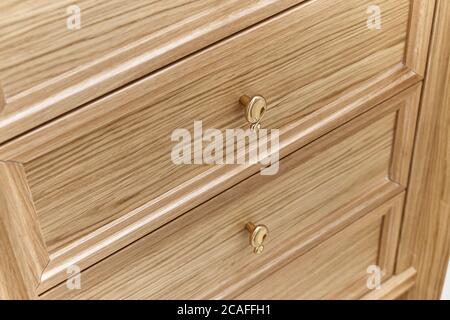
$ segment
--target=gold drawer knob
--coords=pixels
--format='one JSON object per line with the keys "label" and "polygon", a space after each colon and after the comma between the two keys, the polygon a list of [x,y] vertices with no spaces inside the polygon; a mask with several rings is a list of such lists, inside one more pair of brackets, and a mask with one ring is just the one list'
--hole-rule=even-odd
{"label": "gold drawer knob", "polygon": [[251,98],[245,95],[240,98],[241,105],[245,108],[245,115],[246,119],[251,125],[251,130],[259,130],[261,126],[261,121],[267,110],[267,104],[265,98],[261,96],[257,95]]}
{"label": "gold drawer knob", "polygon": [[268,228],[264,225],[256,225],[256,226],[252,223],[247,223],[246,228],[249,232],[249,241],[254,253],[256,254],[260,254],[262,253],[264,249],[264,245],[263,244],[267,237],[269,233],[269,232]]}

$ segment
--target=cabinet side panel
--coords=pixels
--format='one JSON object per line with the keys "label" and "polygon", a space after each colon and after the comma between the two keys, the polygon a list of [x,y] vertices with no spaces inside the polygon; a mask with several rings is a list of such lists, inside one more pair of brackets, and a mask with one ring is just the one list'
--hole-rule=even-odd
{"label": "cabinet side panel", "polygon": [[442,288],[449,257],[450,237],[450,110],[450,44],[448,32],[448,26],[450,22],[450,2],[446,0],[437,1],[435,26],[432,38],[428,71],[425,82],[414,155],[412,171],[406,206],[404,224],[401,239],[397,271],[401,272],[412,266],[417,269],[417,284],[411,291],[408,297],[412,299],[439,299]]}

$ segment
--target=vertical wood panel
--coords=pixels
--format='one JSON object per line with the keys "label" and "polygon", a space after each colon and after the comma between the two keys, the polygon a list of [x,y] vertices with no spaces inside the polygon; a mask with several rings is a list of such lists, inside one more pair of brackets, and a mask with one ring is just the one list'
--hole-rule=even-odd
{"label": "vertical wood panel", "polygon": [[425,72],[432,26],[436,0],[412,0],[411,5],[411,15],[409,31],[409,35],[405,59],[405,64],[419,75],[424,76]]}
{"label": "vertical wood panel", "polygon": [[450,238],[450,89],[450,36],[449,32],[450,16],[450,0],[439,0],[437,4],[435,25],[432,39],[428,73],[426,77],[413,162],[412,172],[405,213],[404,227],[402,232],[397,272],[401,272],[412,266],[417,269],[417,283],[407,297],[415,299],[439,299],[443,284],[449,256]]}
{"label": "vertical wood panel", "polygon": [[386,274],[388,276],[392,275],[394,271],[399,238],[400,229],[401,225],[401,218],[403,209],[404,201],[404,194],[395,198],[391,203],[391,208],[389,208],[389,212],[384,216],[383,221],[382,232],[380,244],[379,260],[378,263],[381,268]]}
{"label": "vertical wood panel", "polygon": [[[395,151],[392,156],[392,162],[390,172],[390,178],[394,181],[406,187],[408,182],[412,153],[412,149],[414,141],[418,110],[420,101],[421,89],[422,88],[421,84],[418,84],[402,93],[407,96],[406,101],[406,106],[398,110],[397,117],[397,121],[395,135],[395,145],[394,149]],[[403,96],[400,93],[398,97]]]}

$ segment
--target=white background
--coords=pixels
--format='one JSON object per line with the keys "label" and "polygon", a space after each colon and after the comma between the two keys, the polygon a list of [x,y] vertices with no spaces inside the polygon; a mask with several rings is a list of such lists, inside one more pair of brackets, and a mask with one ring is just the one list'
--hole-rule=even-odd
{"label": "white background", "polygon": [[449,263],[447,270],[447,274],[441,299],[444,300],[450,300],[450,260]]}

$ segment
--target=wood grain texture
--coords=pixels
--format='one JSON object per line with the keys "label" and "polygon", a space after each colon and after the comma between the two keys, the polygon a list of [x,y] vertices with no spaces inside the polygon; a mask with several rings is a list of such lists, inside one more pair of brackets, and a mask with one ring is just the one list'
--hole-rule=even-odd
{"label": "wood grain texture", "polygon": [[[346,295],[338,295],[342,289],[357,283],[363,292],[368,292],[364,276],[369,265],[376,265],[378,256],[381,221],[361,228],[348,228],[327,240],[260,282],[235,298],[239,300],[270,300],[274,299],[291,300],[298,300],[345,299]],[[345,292],[350,296],[354,291]]]}
{"label": "wood grain texture", "polygon": [[434,0],[411,0],[411,15],[407,48],[405,56],[405,65],[409,67],[419,75],[424,76],[425,74],[432,28],[436,1]]}
{"label": "wood grain texture", "polygon": [[[64,136],[51,146],[38,146],[40,150],[51,147],[52,151],[26,163],[25,167],[47,244],[51,252],[60,249],[80,238],[207,171],[209,166],[176,166],[170,160],[172,130],[191,126],[194,120],[203,120],[203,126],[221,129],[246,126],[237,100],[242,93],[253,94],[258,92],[268,97],[272,110],[263,124],[270,128],[278,128],[316,110],[314,103],[331,97],[349,86],[376,75],[402,60],[405,43],[409,1],[385,1],[384,31],[375,33],[365,26],[367,0],[342,1],[341,5],[329,0],[310,2],[273,19],[233,39],[184,61],[132,87],[89,106],[91,113],[85,120],[74,115],[71,119],[78,128],[69,132],[70,144]],[[64,134],[53,129],[48,139]],[[88,120],[92,129],[83,125]]]}
{"label": "wood grain texture", "polygon": [[404,195],[400,195],[395,200],[390,203],[386,213],[383,218],[379,249],[379,255],[377,264],[381,269],[383,273],[383,279],[388,278],[395,273],[395,266],[401,226],[401,222],[404,205]]}
{"label": "wood grain texture", "polygon": [[[397,109],[408,106],[403,96],[376,108],[339,128],[283,159],[280,165],[280,172],[274,176],[255,175],[234,187],[127,247],[105,260],[82,272],[82,289],[69,291],[63,284],[45,294],[43,298],[221,298],[234,296],[311,247],[320,242],[396,194],[400,193],[404,188],[388,180],[398,118]],[[251,252],[244,226],[249,221],[268,224],[271,233],[266,253],[256,258]],[[186,261],[186,252],[190,258]]]}
{"label": "wood grain texture", "polygon": [[[127,6],[120,0],[109,1],[81,0],[75,3],[71,0],[66,0],[55,2],[50,0],[34,1],[3,0],[0,6],[2,19],[0,38],[0,74],[6,86],[7,107],[0,115],[0,143],[31,129],[127,84],[254,24],[296,5],[301,4],[303,0],[275,0],[259,1],[249,0],[213,1],[209,0],[189,1],[185,0],[167,1],[158,0],[152,1],[138,0]],[[425,59],[432,6],[433,0],[410,0],[413,11],[411,17],[408,48],[404,57],[407,66],[421,75]],[[66,26],[68,6],[74,4],[80,7],[82,15],[82,29],[70,31]],[[382,1],[378,3],[383,9],[383,29],[385,25],[386,7]],[[368,1],[362,13],[372,4]]]}
{"label": "wood grain texture", "polygon": [[399,298],[403,296],[407,292],[415,285],[417,272],[414,268],[410,267],[404,271],[399,274],[392,277],[387,282],[383,283],[380,290],[374,290],[369,293],[361,298],[361,300],[394,300]]}
{"label": "wood grain texture", "polygon": [[448,26],[450,22],[450,3],[446,1],[437,1],[436,19],[432,39],[428,70],[425,82],[414,154],[411,178],[407,199],[404,222],[401,239],[398,266],[398,273],[412,266],[417,270],[417,278],[416,285],[407,296],[413,299],[439,299],[442,288],[449,257],[450,243],[450,178],[449,174],[450,156],[450,45],[448,30]]}
{"label": "wood grain texture", "polygon": [[[159,137],[170,136],[174,121],[168,124],[163,121],[179,110],[200,110],[194,116],[208,114],[206,122],[223,127],[245,125],[237,101],[241,93],[269,93],[273,110],[264,125],[282,128],[282,155],[286,155],[356,116],[417,81],[417,75],[401,65],[405,43],[409,7],[407,1],[386,1],[385,32],[368,33],[365,24],[367,2],[361,0],[352,2],[356,7],[352,10],[344,10],[351,5],[346,2],[331,11],[326,25],[321,18],[327,1],[314,1],[291,10],[197,54],[115,93],[0,147],[0,159],[26,162],[25,167],[32,170],[28,177],[34,177],[34,196],[40,193],[43,205],[60,205],[55,196],[67,202],[54,212],[55,222],[67,225],[74,223],[81,234],[70,232],[59,233],[70,237],[67,241],[50,249],[50,263],[43,275],[40,291],[56,283],[67,265],[78,263],[85,268],[171,220],[257,171],[257,166],[239,166],[231,168],[199,168],[183,171],[164,166],[153,169],[147,159],[170,163],[165,159],[151,158],[155,150],[162,150],[167,141],[158,141]],[[404,175],[399,170],[404,166],[391,166],[390,178],[403,185]],[[380,199],[398,189],[388,182],[382,189]],[[66,193],[60,193],[47,179],[52,177],[58,182],[64,184]],[[182,115],[175,124],[177,126],[192,122],[193,117]],[[59,212],[73,212],[68,222]],[[82,219],[76,214],[87,211],[93,214]],[[262,38],[269,40],[259,45],[255,39]],[[55,171],[46,165],[47,160],[54,165]],[[242,54],[238,48],[244,47],[249,48]],[[213,106],[223,105],[223,110],[217,110]],[[101,188],[97,190],[97,180],[101,180]],[[146,187],[140,190],[134,188],[140,184]],[[320,41],[315,40],[313,35],[321,35]],[[181,176],[170,185],[167,181]],[[131,133],[135,141],[125,138]],[[334,38],[343,35],[344,42]],[[396,143],[404,138],[393,137]],[[300,36],[299,30],[309,30]],[[160,180],[158,187],[151,183]],[[99,153],[95,161],[90,157]],[[153,137],[154,131],[161,135]],[[224,88],[224,83],[232,86]]]}
{"label": "wood grain texture", "polygon": [[40,278],[49,260],[48,253],[39,229],[39,222],[33,206],[31,196],[26,181],[23,168],[17,164],[0,162],[0,250],[1,254],[0,265],[0,299],[37,299],[37,293],[36,289],[41,280]]}
{"label": "wood grain texture", "polygon": [[[13,151],[0,153],[0,159],[27,162],[126,116],[138,112],[159,115],[166,109],[172,109],[170,115],[179,110],[180,114],[171,125],[187,125],[185,121],[193,119],[183,117],[181,110],[200,110],[192,115],[205,120],[205,110],[217,117],[224,117],[227,125],[244,126],[241,108],[238,103],[240,95],[260,93],[266,96],[273,111],[265,125],[279,125],[317,110],[317,101],[331,101],[343,91],[372,77],[377,76],[402,62],[405,44],[409,10],[408,1],[400,0],[386,1],[386,20],[384,30],[375,32],[366,28],[366,1],[360,0],[345,1],[340,7],[322,0],[309,3],[269,20],[174,65],[82,109],[61,121],[56,121],[52,130],[43,130],[48,138],[34,143],[26,139],[18,139]],[[328,20],[323,22],[324,7],[333,7],[327,14]],[[153,126],[161,121],[160,116],[155,116]],[[61,130],[62,134],[54,133]]]}
{"label": "wood grain texture", "polygon": [[398,150],[392,156],[391,169],[390,176],[392,180],[397,182],[404,186],[407,186],[409,178],[411,160],[413,151],[412,146],[414,142],[416,128],[417,116],[420,100],[422,84],[420,83],[407,92],[408,97],[407,101],[408,107],[399,109],[398,116],[401,119],[408,119],[404,121],[399,121],[398,126],[396,129],[395,144],[395,150]]}
{"label": "wood grain texture", "polygon": [[[7,105],[0,117],[0,142],[4,141],[107,93],[232,34],[303,1],[299,0],[269,0],[265,1],[243,0],[220,1],[202,0],[195,1],[181,0],[166,1],[162,0],[125,2],[118,0],[80,0],[75,2],[71,0],[54,1],[50,0],[32,1],[3,0],[0,5],[0,74],[4,83]],[[68,6],[76,4],[81,10],[81,30],[69,30],[66,25]]]}
{"label": "wood grain texture", "polygon": [[[372,265],[378,265],[390,274],[393,270],[386,270],[383,262],[386,252],[383,246],[395,254],[397,247],[397,236],[400,230],[400,224],[387,224],[385,220],[394,221],[400,220],[403,208],[404,198],[402,194],[389,201],[368,214],[351,225],[263,280],[259,282],[254,286],[235,298],[240,299],[353,299],[361,296],[369,291],[367,287],[367,268]],[[386,239],[380,242],[380,238]]]}
{"label": "wood grain texture", "polygon": [[[65,268],[75,263],[82,268],[87,267],[142,236],[168,222],[249,176],[259,171],[260,166],[242,165],[240,166],[214,166],[205,174],[197,177],[167,195],[134,210],[122,218],[107,225],[70,246],[64,250],[51,254],[51,261],[43,275],[43,283],[40,289],[43,290],[65,278]],[[281,157],[293,152],[339,125],[343,123],[404,87],[415,80],[406,70],[400,69],[374,82],[370,81],[361,88],[344,93],[331,103],[316,113],[305,117],[288,127],[281,130],[280,153]],[[414,109],[411,91],[418,90],[417,86],[398,95],[390,101],[377,107],[381,114],[398,110],[401,105]],[[408,123],[415,122],[415,118],[403,119]]]}
{"label": "wood grain texture", "polygon": [[4,94],[1,82],[0,83],[0,113],[2,112],[6,103]]}

